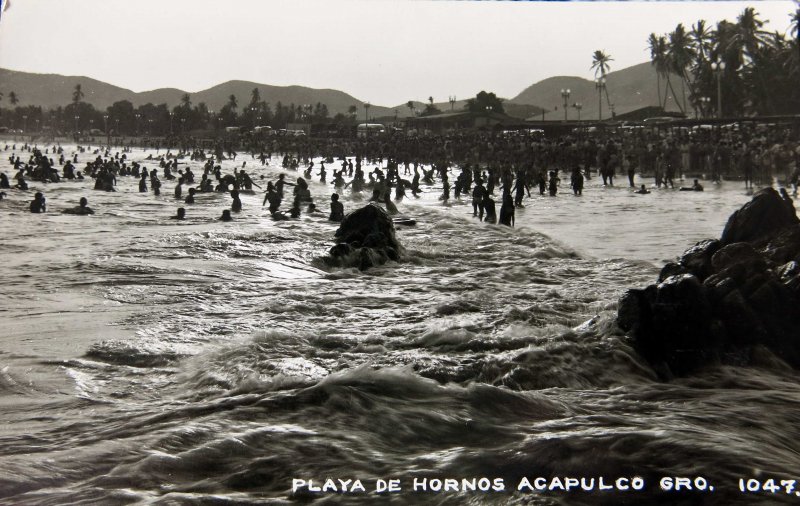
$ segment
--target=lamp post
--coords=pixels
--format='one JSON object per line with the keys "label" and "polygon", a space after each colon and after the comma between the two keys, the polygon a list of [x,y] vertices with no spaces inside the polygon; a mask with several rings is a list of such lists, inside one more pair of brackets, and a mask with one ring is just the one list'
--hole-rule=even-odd
{"label": "lamp post", "polygon": [[448,99],[451,106],[451,111],[455,110],[454,109],[454,106],[456,102],[456,97],[455,95],[453,96],[449,96]]}
{"label": "lamp post", "polygon": [[104,119],[104,130],[107,134],[108,132],[108,128],[107,124],[109,117],[106,113],[103,117]]}
{"label": "lamp post", "polygon": [[74,129],[77,134],[78,131],[78,122],[80,118],[79,114],[74,116],[75,124],[75,129]]}
{"label": "lamp post", "polygon": [[135,113],[136,123],[136,136],[138,137],[140,134],[140,128],[139,121],[141,117],[141,114],[137,113],[136,115]]}
{"label": "lamp post", "polygon": [[369,124],[368,111],[371,105],[369,102],[365,102],[364,104],[365,112],[365,122]]}
{"label": "lamp post", "polygon": [[561,96],[563,100],[563,106],[565,119],[565,123],[568,119],[568,108],[567,104],[571,93],[571,89],[561,89]]}
{"label": "lamp post", "polygon": [[717,118],[722,118],[722,104],[721,83],[721,79],[725,69],[726,65],[724,61],[717,63],[712,61],[711,66],[712,72],[716,75],[717,79]]}
{"label": "lamp post", "polygon": [[257,108],[255,107],[251,107],[250,110],[251,110],[252,122],[253,123],[252,125],[253,129],[255,129],[256,123],[256,117],[255,112],[256,114]]}
{"label": "lamp post", "polygon": [[577,110],[578,114],[578,120],[579,122],[581,118],[580,117],[582,107],[582,103],[577,102],[572,106]]}
{"label": "lamp post", "polygon": [[28,116],[27,115],[23,115],[24,124],[23,131],[25,133],[27,133],[27,120]]}
{"label": "lamp post", "polygon": [[119,118],[115,119],[116,128],[115,131],[115,135],[119,136],[120,134],[119,128],[119,124],[120,120],[118,119]]}
{"label": "lamp post", "polygon": [[174,112],[171,112],[169,113],[170,117],[170,135],[173,135],[173,124]]}
{"label": "lamp post", "polygon": [[598,91],[598,120],[601,121],[602,119],[602,93],[606,86],[606,81],[605,77],[602,77],[597,80],[595,84]]}
{"label": "lamp post", "polygon": [[38,119],[35,120],[36,126],[36,130],[37,132],[40,131],[39,124],[40,126],[40,120]]}
{"label": "lamp post", "polygon": [[186,118],[181,118],[181,131],[182,135],[185,135],[185,126]]}
{"label": "lamp post", "polygon": [[151,135],[152,135],[152,131],[154,120],[152,119],[148,119],[148,136]]}

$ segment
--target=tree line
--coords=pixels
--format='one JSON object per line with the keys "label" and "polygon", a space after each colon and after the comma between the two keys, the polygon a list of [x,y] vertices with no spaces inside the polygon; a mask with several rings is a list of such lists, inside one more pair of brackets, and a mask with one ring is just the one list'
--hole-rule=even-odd
{"label": "tree line", "polygon": [[688,115],[690,110],[702,116],[774,115],[800,112],[800,34],[797,27],[800,22],[800,6],[791,16],[791,37],[777,31],[769,32],[764,29],[765,23],[753,7],[747,7],[734,21],[722,20],[714,28],[701,19],[688,29],[681,23],[670,33],[661,35],[651,34],[647,40],[651,62],[657,73],[659,106],[664,107],[670,93],[681,112]]}
{"label": "tree line", "polygon": [[[242,106],[235,95],[230,95],[225,105],[218,111],[212,111],[204,101],[193,105],[190,93],[182,96],[179,104],[170,109],[166,103],[158,104],[147,103],[136,107],[128,100],[117,101],[103,111],[83,100],[85,95],[81,84],[77,84],[72,93],[72,101],[68,104],[47,110],[35,105],[18,106],[21,97],[15,92],[10,92],[7,98],[12,108],[0,108],[0,126],[32,132],[55,131],[60,133],[85,132],[95,129],[115,135],[151,135],[158,136],[187,134],[200,131],[213,131],[235,126],[248,129],[258,126],[269,126],[273,128],[286,128],[287,124],[301,122],[324,123],[334,122],[355,123],[355,114],[344,115],[340,113],[331,118],[326,104],[283,104],[279,101],[274,106],[261,99],[259,88],[252,89],[249,102]],[[0,92],[0,102],[5,98]]]}

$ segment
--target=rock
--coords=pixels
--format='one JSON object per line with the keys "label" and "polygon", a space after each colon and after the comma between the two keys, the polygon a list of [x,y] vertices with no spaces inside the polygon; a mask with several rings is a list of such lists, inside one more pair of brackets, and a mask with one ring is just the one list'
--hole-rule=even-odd
{"label": "rock", "polygon": [[379,206],[370,204],[345,216],[335,234],[338,243],[330,249],[327,263],[332,265],[357,267],[361,270],[365,270],[371,267],[383,264],[390,260],[396,261],[400,259],[403,249],[396,237],[392,218]]}
{"label": "rock", "polygon": [[703,240],[684,253],[677,263],[668,263],[662,269],[657,283],[642,289],[628,290],[620,300],[616,324],[631,338],[633,347],[648,361],[662,378],[689,374],[707,365],[719,362],[735,365],[747,365],[757,356],[762,364],[764,350],[769,350],[778,359],[795,368],[800,368],[800,240],[800,225],[794,212],[774,190],[766,189],[757,193],[753,199],[730,217],[721,240]]}
{"label": "rock", "polygon": [[659,274],[658,281],[659,283],[662,282],[671,276],[685,274],[692,272],[685,266],[679,263],[670,262],[665,264]]}
{"label": "rock", "polygon": [[673,374],[683,374],[719,351],[710,328],[711,318],[711,309],[706,294],[706,290],[696,277],[690,274],[669,277],[653,289],[648,287],[636,301],[629,300],[621,303],[620,314],[629,315],[638,309],[643,318],[627,318],[638,337],[634,343],[634,348],[645,358],[652,363],[664,362]]}
{"label": "rock", "polygon": [[799,221],[795,213],[791,211],[779,193],[770,187],[758,191],[753,197],[751,201],[732,214],[728,221],[722,234],[721,241],[724,245],[738,242],[750,242],[762,239],[793,225],[797,225]]}
{"label": "rock", "polygon": [[679,264],[702,281],[712,273],[711,258],[723,245],[717,240],[710,239],[699,242],[694,246],[686,251],[679,260]]}
{"label": "rock", "polygon": [[766,263],[762,256],[748,243],[741,242],[731,244],[724,247],[715,253],[711,259],[711,266],[714,273],[723,273],[727,270],[732,270],[736,268],[744,275],[760,272],[766,269]]}

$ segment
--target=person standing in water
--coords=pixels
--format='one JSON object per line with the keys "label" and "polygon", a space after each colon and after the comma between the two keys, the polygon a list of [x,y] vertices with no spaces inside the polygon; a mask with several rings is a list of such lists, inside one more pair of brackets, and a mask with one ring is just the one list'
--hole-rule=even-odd
{"label": "person standing in water", "polygon": [[329,221],[340,222],[344,219],[344,208],[343,204],[339,200],[339,195],[335,193],[331,195],[331,212],[329,217]]}
{"label": "person standing in water", "polygon": [[42,213],[46,212],[46,200],[41,192],[36,192],[34,198],[30,203],[29,208],[31,213]]}
{"label": "person standing in water", "polygon": [[242,208],[242,204],[240,199],[238,190],[232,190],[231,192],[231,196],[233,199],[233,201],[231,205],[231,210],[234,212],[240,212]]}
{"label": "person standing in water", "polygon": [[504,193],[503,200],[500,211],[498,222],[498,224],[505,225],[513,228],[515,221],[515,208],[513,199],[510,193]]}

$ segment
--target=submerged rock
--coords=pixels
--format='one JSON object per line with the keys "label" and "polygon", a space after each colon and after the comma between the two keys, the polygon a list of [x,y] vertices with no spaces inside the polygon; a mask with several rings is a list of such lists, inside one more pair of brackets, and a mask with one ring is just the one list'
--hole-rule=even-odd
{"label": "submerged rock", "polygon": [[643,289],[628,290],[620,300],[616,324],[631,337],[635,349],[665,377],[688,374],[710,363],[747,363],[756,350],[766,348],[793,367],[800,368],[800,223],[792,205],[770,187],[756,193],[753,199],[730,217],[720,240],[705,240],[688,249],[677,262],[667,264],[660,273],[658,283]]}
{"label": "submerged rock", "polygon": [[390,260],[398,261],[403,250],[396,237],[392,218],[380,206],[370,204],[346,215],[335,235],[337,243],[329,252],[327,263],[336,266],[357,267],[361,270],[365,270],[371,267],[383,264]]}

